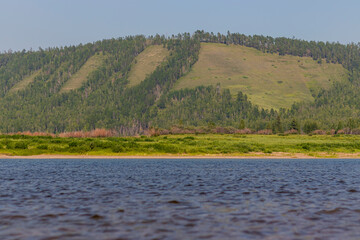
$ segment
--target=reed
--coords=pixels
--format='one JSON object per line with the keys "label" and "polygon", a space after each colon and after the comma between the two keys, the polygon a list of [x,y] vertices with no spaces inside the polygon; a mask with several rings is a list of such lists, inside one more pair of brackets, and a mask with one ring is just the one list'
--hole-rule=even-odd
{"label": "reed", "polygon": [[58,136],[62,138],[98,138],[103,137],[101,138],[108,137],[114,137],[120,135],[114,130],[109,130],[105,129],[101,128],[103,129],[96,129],[89,131],[77,131],[60,133]]}

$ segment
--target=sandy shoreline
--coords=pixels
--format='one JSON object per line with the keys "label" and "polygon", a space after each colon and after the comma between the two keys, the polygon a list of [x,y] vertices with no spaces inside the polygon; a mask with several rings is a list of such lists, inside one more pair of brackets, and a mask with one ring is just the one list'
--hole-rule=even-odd
{"label": "sandy shoreline", "polygon": [[255,152],[257,153],[252,153],[240,155],[175,155],[113,155],[115,156],[107,155],[55,155],[48,154],[42,155],[20,156],[13,156],[4,154],[0,154],[0,159],[100,159],[164,159],[217,159],[221,158],[226,159],[290,159],[309,159],[332,158],[341,158],[356,159],[360,159],[360,153],[328,153],[320,152],[308,154],[300,153],[296,153],[276,152],[269,154],[264,153],[260,152]]}

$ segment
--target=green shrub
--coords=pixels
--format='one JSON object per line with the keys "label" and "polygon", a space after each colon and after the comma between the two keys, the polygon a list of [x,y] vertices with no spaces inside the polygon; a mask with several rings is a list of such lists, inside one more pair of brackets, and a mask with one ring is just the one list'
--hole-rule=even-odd
{"label": "green shrub", "polygon": [[38,144],[42,144],[48,142],[46,140],[39,138],[35,138],[30,141]]}
{"label": "green shrub", "polygon": [[106,141],[107,142],[101,141],[95,141],[97,142],[92,142],[94,143],[94,147],[102,149],[106,149],[111,148],[116,144],[114,142],[110,142]]}
{"label": "green shrub", "polygon": [[311,149],[311,145],[308,143],[303,143],[299,145],[301,146],[300,147],[304,150],[310,151],[309,150]]}
{"label": "green shrub", "polygon": [[131,142],[126,143],[124,146],[129,149],[133,150],[138,149],[140,148],[140,144],[139,144],[135,142],[131,141]]}
{"label": "green shrub", "polygon": [[143,140],[146,142],[155,142],[155,140],[150,138],[147,138]]}
{"label": "green shrub", "polygon": [[44,150],[48,150],[48,145],[46,144],[42,144],[40,145],[39,146],[38,144],[37,149]]}
{"label": "green shrub", "polygon": [[112,152],[116,153],[125,152],[125,148],[121,145],[115,145],[111,148]]}
{"label": "green shrub", "polygon": [[197,142],[195,141],[188,141],[183,143],[185,143],[185,144],[189,146],[193,146],[197,145]]}
{"label": "green shrub", "polygon": [[110,137],[106,138],[106,139],[113,142],[117,142],[130,141],[130,138],[120,137]]}
{"label": "green shrub", "polygon": [[187,136],[187,137],[182,138],[185,140],[195,140],[195,138],[191,136]]}
{"label": "green shrub", "polygon": [[266,149],[262,152],[265,153],[271,154],[273,152],[269,149]]}
{"label": "green shrub", "polygon": [[64,152],[68,151],[68,148],[64,148],[57,146],[52,146],[48,148],[50,149],[49,150],[52,152]]}
{"label": "green shrub", "polygon": [[25,142],[21,142],[23,141],[19,142],[16,142],[14,148],[17,149],[28,149],[28,144]]}
{"label": "green shrub", "polygon": [[14,149],[14,145],[13,141],[9,140],[10,139],[5,139],[3,142],[4,146],[5,144],[6,149]]}
{"label": "green shrub", "polygon": [[69,152],[74,153],[85,153],[89,151],[91,151],[91,150],[90,146],[86,145],[80,145],[82,146],[72,147],[69,149]]}
{"label": "green shrub", "polygon": [[73,141],[68,144],[70,148],[71,147],[77,147],[78,145],[78,143],[74,141]]}
{"label": "green shrub", "polygon": [[253,151],[253,149],[247,144],[243,143],[239,143],[237,144],[236,144],[232,147],[235,147],[236,151],[242,153],[247,153]]}
{"label": "green shrub", "polygon": [[179,153],[179,148],[175,146],[168,144],[158,143],[154,143],[156,144],[148,145],[150,146],[159,152],[168,153]]}

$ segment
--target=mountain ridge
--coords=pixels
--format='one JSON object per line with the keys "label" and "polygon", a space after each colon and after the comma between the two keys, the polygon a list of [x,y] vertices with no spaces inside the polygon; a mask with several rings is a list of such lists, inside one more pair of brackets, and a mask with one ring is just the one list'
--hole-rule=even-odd
{"label": "mountain ridge", "polygon": [[[343,45],[336,43],[310,42],[293,39],[258,36],[248,36],[236,33],[224,35],[198,31],[191,35],[187,33],[168,38],[158,35],[147,37],[141,36],[132,36],[124,38],[104,40],[90,44],[30,52],[0,53],[0,132],[33,131],[61,132],[68,131],[89,130],[97,128],[117,129],[126,134],[135,134],[152,127],[168,128],[175,125],[194,126],[208,125],[230,126],[239,128],[248,127],[256,130],[271,129],[276,133],[296,127],[299,131],[305,129],[305,125],[315,122],[318,128],[329,129],[347,126],[358,127],[359,123],[357,113],[359,113],[358,92],[360,57],[359,47],[353,44]],[[274,54],[280,56],[292,56],[312,58],[318,66],[327,66],[327,64],[341,64],[350,76],[337,78],[326,88],[321,88],[313,93],[313,101],[288,104],[288,108],[262,108],[251,102],[251,95],[238,91],[232,92],[223,84],[213,84],[176,89],[176,84],[183,78],[190,75],[199,59],[201,48],[204,43],[221,44],[228,46],[238,45],[255,49],[263,54]],[[160,63],[152,73],[148,75],[136,85],[129,85],[129,79],[136,57],[148,47],[153,45],[161,46],[169,51],[169,56]],[[106,59],[89,73],[86,79],[81,81],[81,85],[68,92],[61,92],[66,83],[82,68],[90,58],[101,52],[107,55]],[[41,69],[41,74],[37,75],[25,88],[8,95],[7,93],[26,76],[30,76]]]}

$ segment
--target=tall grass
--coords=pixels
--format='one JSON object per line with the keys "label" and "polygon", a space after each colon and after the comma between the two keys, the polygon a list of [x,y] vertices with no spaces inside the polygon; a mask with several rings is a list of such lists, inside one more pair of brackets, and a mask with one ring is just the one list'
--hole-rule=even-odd
{"label": "tall grass", "polygon": [[90,138],[109,137],[114,137],[119,135],[115,130],[99,129],[93,129],[95,130],[87,131],[81,131],[67,132],[61,133],[60,132],[59,137],[66,138]]}

